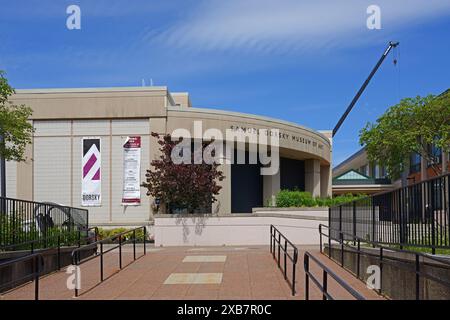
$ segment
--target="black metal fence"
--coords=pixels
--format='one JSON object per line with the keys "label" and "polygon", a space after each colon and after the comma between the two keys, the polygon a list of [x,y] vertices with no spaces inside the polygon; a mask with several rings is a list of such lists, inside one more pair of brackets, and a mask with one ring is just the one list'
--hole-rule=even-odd
{"label": "black metal fence", "polygon": [[[310,253],[305,251],[304,258],[305,286],[305,300],[310,300],[310,281],[321,291],[323,300],[334,300],[334,297],[329,293],[328,286],[328,278],[330,277],[341,287],[355,298],[358,300],[365,300],[364,296],[359,293],[337,275],[329,268],[321,262]],[[322,283],[318,280],[316,276],[310,271],[310,260],[314,262],[322,271]]]}
{"label": "black metal fence", "polygon": [[[270,228],[270,251],[277,262],[278,266],[283,272],[284,277],[287,282],[291,288],[292,295],[295,296],[296,292],[296,267],[298,259],[298,251],[297,247],[284,236],[275,226],[271,225]],[[291,264],[291,279],[289,282],[288,271],[288,264],[287,260],[290,260]],[[281,254],[283,257],[283,263],[282,265],[281,258]]]}
{"label": "black metal fence", "polygon": [[[126,244],[132,243],[133,247],[133,262],[146,254],[146,240],[147,234],[146,227],[142,226],[116,234],[108,238],[100,240],[83,247],[76,249],[72,251],[72,265],[79,267],[83,263],[90,261],[98,257],[100,258],[100,282],[105,281],[104,272],[104,255],[114,250],[118,249],[118,254],[119,270],[123,269],[122,256],[122,247]],[[136,254],[137,232],[142,231],[143,235],[143,254],[137,258]],[[85,250],[89,248],[97,248],[98,252],[95,254],[82,260],[81,254],[82,250]],[[104,250],[104,244],[108,244],[116,242],[118,243]],[[75,297],[79,297],[79,288],[75,285]]]}
{"label": "black metal fence", "polygon": [[7,283],[0,283],[0,293],[5,289],[10,289],[10,288],[23,283],[23,281],[34,281],[34,294],[35,300],[39,300],[39,279],[42,274],[43,267],[44,261],[41,253],[35,253],[21,257],[1,263],[0,264],[0,269],[7,267],[27,261],[32,261],[32,272],[28,274],[23,277],[17,279],[13,279],[13,280]]}
{"label": "black metal fence", "polygon": [[80,237],[88,237],[88,210],[59,205],[54,203],[29,201],[0,197],[0,250],[13,250],[28,249],[27,245],[32,242],[37,248],[40,247],[44,248],[55,245],[48,239],[57,239],[59,236],[59,241],[68,242],[76,241]]}
{"label": "black metal fence", "polygon": [[[407,250],[403,250],[387,247],[375,242],[368,240],[340,231],[331,229],[321,223],[319,226],[320,242],[320,252],[326,254],[329,258],[334,260],[351,272],[360,280],[364,279],[363,275],[361,257],[364,256],[369,258],[371,262],[379,266],[379,287],[376,288],[379,294],[384,294],[383,281],[383,266],[389,266],[395,270],[396,276],[400,276],[398,272],[410,272],[414,274],[414,292],[413,296],[417,300],[425,299],[424,292],[430,293],[439,292],[439,297],[443,292],[435,289],[431,291],[429,288],[431,284],[440,286],[449,290],[450,288],[450,282],[447,277],[443,277],[434,271],[432,266],[444,268],[448,270],[450,267],[450,261],[446,258]],[[344,260],[347,255],[346,253],[354,253],[356,257],[356,268],[351,262],[347,263]],[[324,250],[322,237],[328,238],[328,245],[327,250]],[[333,250],[337,251],[339,255],[336,260],[333,257]],[[332,233],[339,234],[338,238],[331,238]],[[348,243],[344,242],[344,238],[353,239]],[[340,242],[338,244],[332,245],[332,240]],[[321,287],[315,282],[323,292],[324,285]],[[428,285],[428,290],[422,287]],[[323,282],[326,284],[325,275]],[[356,245],[351,244],[352,240]],[[355,267],[353,271],[351,266]],[[328,233],[324,231],[328,229]],[[401,254],[397,256],[394,254]]]}
{"label": "black metal fence", "polygon": [[[450,216],[449,204],[450,192],[450,173],[402,188],[387,192],[377,194],[338,206],[329,209],[330,236],[334,239],[339,239],[340,232],[354,236],[377,243],[397,245],[401,248],[406,247],[429,247],[434,254],[438,248],[450,248],[450,232],[449,228]],[[351,236],[343,240],[353,240]]]}

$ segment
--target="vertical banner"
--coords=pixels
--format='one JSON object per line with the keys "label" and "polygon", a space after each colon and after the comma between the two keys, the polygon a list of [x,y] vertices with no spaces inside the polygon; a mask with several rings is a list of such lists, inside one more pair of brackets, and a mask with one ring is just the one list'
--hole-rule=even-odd
{"label": "vertical banner", "polygon": [[82,206],[101,206],[101,142],[100,138],[82,138],[82,186],[81,190],[82,196]]}
{"label": "vertical banner", "polygon": [[140,205],[140,168],[141,146],[141,136],[132,136],[127,138],[123,146],[124,150],[123,157],[123,188],[122,205]]}

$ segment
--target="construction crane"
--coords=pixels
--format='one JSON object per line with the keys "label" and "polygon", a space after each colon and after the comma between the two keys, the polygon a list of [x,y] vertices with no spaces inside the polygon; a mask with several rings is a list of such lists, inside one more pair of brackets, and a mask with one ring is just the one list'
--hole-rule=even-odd
{"label": "construction crane", "polygon": [[[379,60],[355,96],[347,108],[345,112],[339,120],[332,132],[332,136],[334,137],[337,132],[356,103],[359,99],[362,94],[374,75],[377,71],[391,50],[391,49],[396,48],[399,44],[399,42],[396,42],[390,41],[388,45],[388,46]],[[397,60],[394,60],[394,64],[396,64]]]}

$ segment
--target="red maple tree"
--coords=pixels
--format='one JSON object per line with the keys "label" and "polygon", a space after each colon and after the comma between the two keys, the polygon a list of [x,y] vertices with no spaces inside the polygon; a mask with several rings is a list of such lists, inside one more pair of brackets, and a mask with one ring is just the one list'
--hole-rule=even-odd
{"label": "red maple tree", "polygon": [[[148,169],[146,175],[146,182],[142,183],[143,187],[147,188],[147,195],[160,199],[161,203],[164,203],[166,208],[174,207],[187,209],[188,213],[192,213],[196,210],[210,205],[217,200],[215,197],[219,192],[222,187],[217,184],[217,181],[222,181],[224,178],[222,171],[218,170],[218,164],[207,164],[202,160],[202,164],[194,164],[193,159],[193,152],[191,152],[191,164],[175,164],[171,158],[172,151],[179,141],[172,141],[170,134],[162,135],[152,132],[152,136],[158,139],[158,143],[160,146],[161,156],[157,159],[151,162],[152,169]],[[209,144],[203,143],[202,147],[203,149]]]}

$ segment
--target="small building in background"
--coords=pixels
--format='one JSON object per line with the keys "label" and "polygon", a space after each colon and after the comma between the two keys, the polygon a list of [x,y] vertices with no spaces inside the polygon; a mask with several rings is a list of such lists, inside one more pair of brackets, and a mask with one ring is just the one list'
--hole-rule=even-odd
{"label": "small building in background", "polygon": [[[408,164],[403,173],[401,178],[392,181],[387,175],[386,169],[382,166],[372,163],[368,159],[365,148],[363,148],[333,168],[332,177],[332,192],[334,196],[344,194],[373,194],[416,183],[437,176],[437,174],[432,168],[430,164],[418,154],[411,154]],[[450,172],[449,154],[442,153],[440,149],[430,145],[432,154],[440,165],[440,168],[444,168],[443,172]]]}

